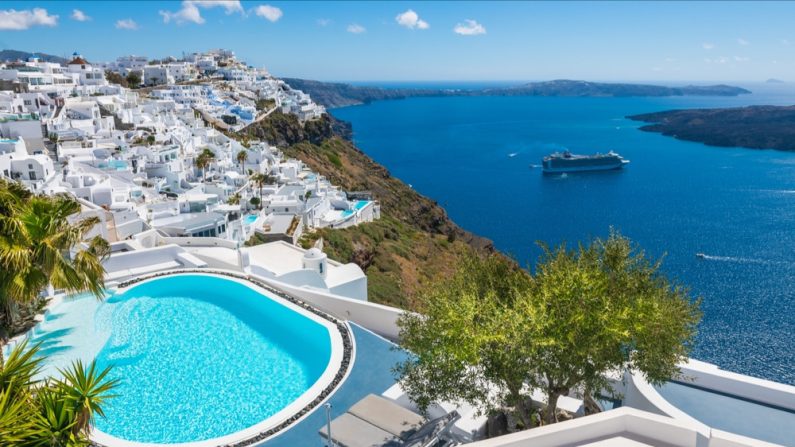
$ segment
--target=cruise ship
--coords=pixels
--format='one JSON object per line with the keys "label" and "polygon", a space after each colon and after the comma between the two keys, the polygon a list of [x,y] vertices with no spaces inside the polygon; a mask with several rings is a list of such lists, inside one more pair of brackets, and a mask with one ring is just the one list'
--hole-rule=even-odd
{"label": "cruise ship", "polygon": [[543,158],[542,168],[545,173],[557,173],[587,171],[596,171],[620,169],[629,161],[624,159],[618,154],[612,151],[606,154],[582,155],[575,155],[568,151],[561,152],[556,152]]}

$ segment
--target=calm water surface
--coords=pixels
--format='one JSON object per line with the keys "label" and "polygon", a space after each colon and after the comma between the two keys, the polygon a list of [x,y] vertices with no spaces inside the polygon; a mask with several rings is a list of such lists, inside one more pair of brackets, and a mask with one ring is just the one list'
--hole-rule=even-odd
{"label": "calm water surface", "polygon": [[[353,123],[355,143],[395,175],[444,206],[455,221],[468,230],[492,239],[497,247],[526,263],[534,263],[540,253],[534,242],[584,241],[594,236],[607,236],[611,225],[635,241],[654,257],[665,255],[664,270],[703,298],[704,316],[693,356],[730,370],[795,384],[795,224],[795,152],[710,147],[637,130],[641,124],[623,118],[628,115],[677,108],[720,107],[759,104],[795,104],[795,84],[746,86],[756,93],[733,98],[695,97],[665,98],[561,98],[523,97],[414,98],[332,110],[333,115]],[[615,150],[632,162],[623,172],[569,174],[565,176],[543,176],[537,166],[544,155],[565,148],[580,153]],[[694,256],[701,251],[707,259]]]}

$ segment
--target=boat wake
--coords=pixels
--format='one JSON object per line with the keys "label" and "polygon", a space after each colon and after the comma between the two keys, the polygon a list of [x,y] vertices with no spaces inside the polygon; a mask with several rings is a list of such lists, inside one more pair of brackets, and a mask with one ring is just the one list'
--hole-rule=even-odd
{"label": "boat wake", "polygon": [[514,157],[519,154],[517,153],[519,152],[512,152],[514,153],[509,153],[508,156],[509,157],[513,158]]}
{"label": "boat wake", "polygon": [[727,262],[743,264],[755,264],[764,265],[781,264],[781,262],[774,261],[762,259],[740,257],[726,256],[717,256],[709,255],[702,253],[697,253],[696,257],[702,260],[723,262]]}
{"label": "boat wake", "polygon": [[788,195],[795,194],[795,190],[779,189],[761,189],[756,191],[774,194],[781,194]]}

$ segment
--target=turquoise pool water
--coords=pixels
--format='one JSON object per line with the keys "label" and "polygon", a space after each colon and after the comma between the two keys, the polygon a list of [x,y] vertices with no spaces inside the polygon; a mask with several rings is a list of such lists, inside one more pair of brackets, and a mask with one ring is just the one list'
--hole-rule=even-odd
{"label": "turquoise pool water", "polygon": [[358,210],[362,209],[370,203],[369,201],[358,201],[355,206],[355,209]]}
{"label": "turquoise pool water", "polygon": [[351,216],[354,212],[351,210],[343,210],[341,214],[342,218],[345,218]]}
{"label": "turquoise pool water", "polygon": [[795,446],[795,412],[770,406],[738,397],[714,392],[687,384],[676,382],[668,382],[661,387],[657,387],[658,392],[668,401],[692,417],[714,428],[786,446]]}
{"label": "turquoise pool water", "polygon": [[245,215],[244,222],[245,224],[250,225],[254,223],[257,220],[258,216],[256,215],[247,215],[246,217]]}
{"label": "turquoise pool water", "polygon": [[[122,380],[115,398],[105,406],[106,418],[98,418],[96,425],[100,431],[124,440],[154,443],[181,443],[220,437],[248,428],[275,414],[293,402],[313,385],[325,371],[331,357],[331,337],[326,327],[238,282],[219,277],[203,275],[178,275],[161,278],[135,286],[100,303],[90,298],[71,300],[52,308],[48,327],[38,330],[51,343],[50,350],[60,350],[56,360],[65,364],[67,357],[95,358],[100,366],[113,365],[112,376]],[[65,327],[58,328],[58,321],[64,321]]]}

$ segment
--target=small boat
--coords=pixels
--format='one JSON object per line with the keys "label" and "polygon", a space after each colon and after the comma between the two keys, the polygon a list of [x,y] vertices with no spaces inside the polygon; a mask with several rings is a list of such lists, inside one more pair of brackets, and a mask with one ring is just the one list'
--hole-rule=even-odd
{"label": "small boat", "polygon": [[706,254],[699,252],[700,253],[696,253],[696,257],[700,259],[706,259]]}

